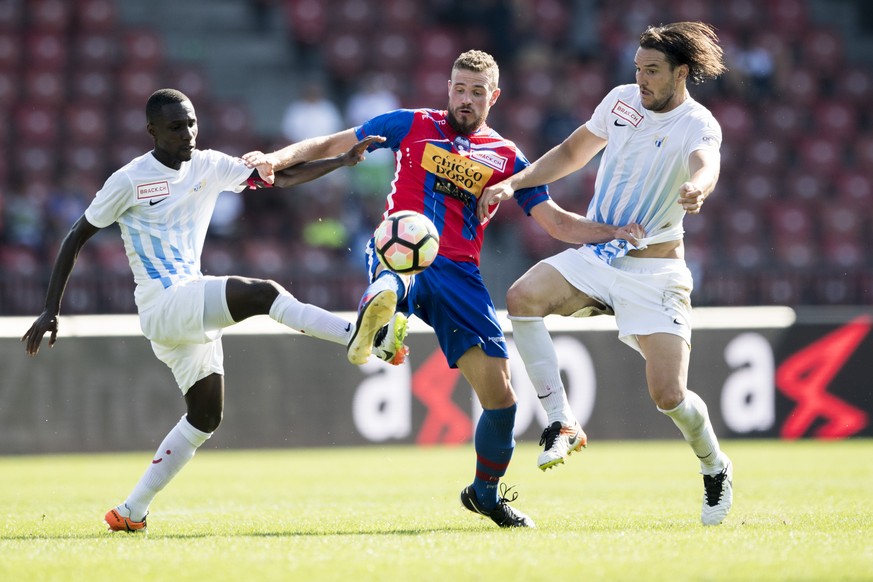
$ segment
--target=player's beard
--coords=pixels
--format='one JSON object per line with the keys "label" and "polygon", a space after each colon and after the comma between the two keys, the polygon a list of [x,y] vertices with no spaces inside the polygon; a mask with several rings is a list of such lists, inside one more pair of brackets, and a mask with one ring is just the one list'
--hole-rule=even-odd
{"label": "player's beard", "polygon": [[448,108],[447,120],[450,126],[457,133],[463,135],[469,135],[473,133],[483,126],[485,121],[485,116],[483,115],[476,116],[469,124],[462,124],[458,118],[454,114],[452,110]]}

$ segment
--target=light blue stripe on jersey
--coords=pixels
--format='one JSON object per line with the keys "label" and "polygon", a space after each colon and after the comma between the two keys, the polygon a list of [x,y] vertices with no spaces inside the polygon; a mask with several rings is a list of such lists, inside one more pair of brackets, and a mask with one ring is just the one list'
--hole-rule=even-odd
{"label": "light blue stripe on jersey", "polygon": [[141,235],[139,231],[135,231],[128,229],[133,246],[136,253],[144,267],[149,278],[160,280],[164,288],[171,286],[171,281],[168,277],[163,277],[145,252]]}

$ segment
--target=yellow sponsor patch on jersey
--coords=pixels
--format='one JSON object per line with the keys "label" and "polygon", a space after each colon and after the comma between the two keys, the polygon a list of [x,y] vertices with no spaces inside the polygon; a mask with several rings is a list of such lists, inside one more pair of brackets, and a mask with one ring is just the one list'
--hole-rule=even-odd
{"label": "yellow sponsor patch on jersey", "polygon": [[426,171],[451,182],[460,188],[473,194],[478,198],[491,177],[494,170],[485,165],[460,155],[442,149],[432,144],[427,144],[423,152],[422,166]]}

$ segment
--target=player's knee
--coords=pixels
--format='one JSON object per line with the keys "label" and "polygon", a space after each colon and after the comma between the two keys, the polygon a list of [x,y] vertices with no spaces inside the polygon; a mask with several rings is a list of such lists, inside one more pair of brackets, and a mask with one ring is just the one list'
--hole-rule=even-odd
{"label": "player's knee", "polygon": [[525,290],[524,285],[517,281],[511,285],[506,294],[506,300],[507,312],[511,315],[529,315],[526,312],[530,306],[530,299],[529,295]]}
{"label": "player's knee", "polygon": [[203,432],[210,433],[214,432],[219,426],[223,418],[223,407],[220,405],[216,406],[198,406],[190,407],[187,413],[188,422],[195,428]]}
{"label": "player's knee", "polygon": [[273,280],[243,279],[229,279],[227,291],[228,308],[234,320],[238,322],[255,315],[268,314],[272,306],[279,294],[285,292],[284,288]]}

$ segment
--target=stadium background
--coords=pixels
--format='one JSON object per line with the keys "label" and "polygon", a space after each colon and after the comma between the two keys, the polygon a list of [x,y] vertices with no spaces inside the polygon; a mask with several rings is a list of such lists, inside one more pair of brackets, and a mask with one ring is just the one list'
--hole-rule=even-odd
{"label": "stadium background", "polygon": [[[646,24],[685,19],[711,21],[719,30],[731,72],[720,81],[690,89],[721,121],[724,133],[722,179],[701,215],[686,218],[689,261],[696,274],[695,305],[867,305],[873,278],[873,137],[869,107],[873,93],[870,4],[859,0],[676,0],[539,0],[535,1],[375,0],[0,0],[0,315],[32,315],[40,310],[49,270],[60,240],[111,171],[152,146],[144,128],[144,102],[155,88],[174,85],[192,96],[201,122],[199,145],[237,154],[285,144],[279,129],[285,109],[316,78],[341,111],[366,79],[391,90],[403,106],[445,106],[445,83],[452,60],[462,50],[479,47],[495,54],[501,66],[502,97],[490,116],[491,124],[535,159],[585,121],[600,98],[614,84],[633,81],[632,53],[638,33]],[[358,249],[381,213],[388,177],[384,164],[368,163],[290,191],[260,191],[238,199],[225,195],[202,258],[205,271],[274,277],[303,299],[331,309],[353,309],[364,283]],[[132,279],[116,232],[104,232],[84,249],[65,298],[64,313],[133,313]],[[506,207],[488,231],[482,268],[499,308],[507,285],[537,259],[560,249],[515,207]],[[554,197],[570,208],[584,211],[593,179],[593,167],[553,185]]]}
{"label": "stadium background", "polygon": [[[117,232],[108,228],[84,247],[64,298],[62,337],[52,353],[25,359],[19,339],[40,307],[58,244],[110,172],[152,147],[144,124],[144,102],[157,87],[176,86],[192,97],[200,119],[199,145],[237,154],[284,145],[283,113],[317,79],[341,112],[369,82],[390,90],[403,106],[443,107],[450,64],[459,52],[474,47],[491,51],[500,61],[502,95],[489,121],[535,159],[583,123],[611,85],[633,81],[632,53],[645,25],[683,19],[712,21],[719,29],[731,71],[723,80],[691,89],[719,117],[724,133],[722,179],[701,215],[686,218],[689,263],[696,272],[695,354],[690,382],[706,399],[718,432],[726,438],[870,437],[873,412],[870,297],[873,280],[873,120],[868,112],[873,90],[870,5],[853,1],[551,0],[521,1],[307,0],[0,0],[0,342],[0,453],[150,449],[166,429],[150,419],[181,415],[182,400],[169,398],[173,379],[138,331],[129,268]],[[236,448],[382,443],[467,443],[478,412],[468,384],[446,365],[431,333],[412,333],[410,366],[324,366],[343,359],[342,349],[288,333],[268,319],[231,327],[226,338],[228,391],[225,427],[208,446]],[[303,300],[342,312],[354,309],[364,285],[359,249],[378,221],[391,171],[384,157],[370,156],[367,162],[291,190],[262,190],[241,196],[223,194],[203,255],[204,271],[275,278]],[[642,359],[617,345],[612,318],[596,318],[555,330],[556,343],[573,408],[597,438],[677,438],[646,397]],[[514,206],[505,207],[488,230],[482,269],[499,309],[507,286],[536,260],[560,249]],[[521,407],[516,432],[521,440],[537,440],[543,421],[518,358],[510,358]],[[595,174],[592,167],[554,184],[553,195],[567,207],[584,210]]]}

